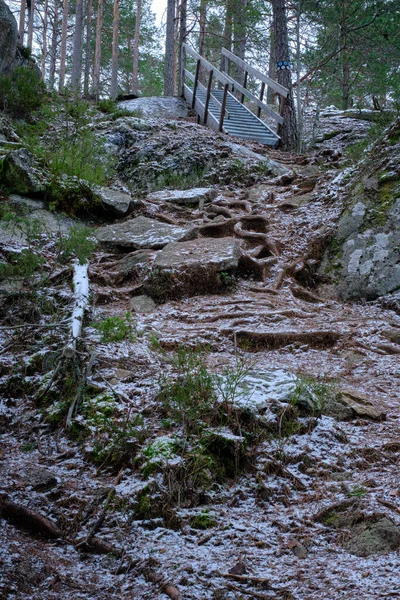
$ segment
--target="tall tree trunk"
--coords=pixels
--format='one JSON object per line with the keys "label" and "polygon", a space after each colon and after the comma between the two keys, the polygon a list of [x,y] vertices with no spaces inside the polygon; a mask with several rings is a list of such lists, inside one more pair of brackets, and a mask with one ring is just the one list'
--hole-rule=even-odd
{"label": "tall tree trunk", "polygon": [[140,23],[141,21],[141,10],[142,0],[137,0],[136,14],[135,33],[134,41],[133,46],[133,58],[132,81],[132,93],[136,95],[138,94],[138,74],[139,52]]}
{"label": "tall tree trunk", "polygon": [[32,49],[33,41],[34,18],[35,10],[35,0],[30,0],[30,3],[28,3],[28,27],[27,46]]}
{"label": "tall tree trunk", "polygon": [[277,81],[289,90],[282,113],[284,124],[280,127],[281,144],[284,151],[295,150],[297,146],[297,130],[296,113],[293,98],[291,78],[290,61],[288,38],[287,22],[285,8],[285,0],[272,0],[275,44],[277,64]]}
{"label": "tall tree trunk", "polygon": [[[232,0],[226,0],[224,25],[223,40],[222,46],[230,51],[232,50],[232,21],[233,13]],[[229,63],[228,59],[221,55],[220,69],[223,73],[225,71],[229,76]],[[222,84],[219,85],[222,87]]]}
{"label": "tall tree trunk", "polygon": [[296,92],[297,114],[297,124],[298,128],[297,143],[298,144],[297,148],[298,152],[302,152],[302,141],[303,119],[301,97],[301,41],[300,37],[301,29],[301,25],[300,20],[302,7],[301,4],[301,0],[297,0],[296,13]]}
{"label": "tall tree trunk", "polygon": [[175,91],[174,84],[174,29],[175,7],[175,0],[168,0],[167,9],[167,23],[166,34],[165,57],[164,86],[164,96],[173,96]]}
{"label": "tall tree trunk", "polygon": [[58,11],[59,7],[58,0],[55,0],[54,5],[54,11],[52,25],[51,43],[49,52],[50,56],[49,73],[48,86],[50,90],[54,89],[57,55],[58,37],[59,27],[58,16],[59,12]]}
{"label": "tall tree trunk", "polygon": [[178,47],[179,25],[179,14],[180,0],[176,0],[175,12],[174,29],[174,93],[176,92],[177,86],[176,87],[177,81],[178,56]]}
{"label": "tall tree trunk", "polygon": [[87,15],[86,28],[85,51],[85,55],[84,78],[84,96],[87,97],[89,96],[89,85],[91,54],[90,50],[92,30],[92,0],[87,0]]}
{"label": "tall tree trunk", "polygon": [[[274,27],[273,20],[271,20],[270,33],[270,51],[269,55],[268,76],[275,81],[276,77],[276,63],[275,48],[274,31]],[[267,104],[274,104],[275,100],[275,93],[273,89],[268,85],[267,92]]]}
{"label": "tall tree trunk", "polygon": [[71,74],[71,86],[74,91],[80,94],[82,62],[82,46],[83,24],[83,0],[76,0],[76,4],[75,27],[73,43],[72,69]]}
{"label": "tall tree trunk", "polygon": [[185,68],[186,58],[186,53],[183,47],[186,41],[187,33],[187,0],[181,0],[180,6],[179,19],[179,46],[178,59],[179,63],[178,76],[179,77],[178,84],[178,92],[179,96],[183,96],[184,90],[184,76],[183,69]]}
{"label": "tall tree trunk", "polygon": [[94,63],[93,80],[93,90],[96,100],[100,99],[99,98],[100,92],[100,74],[101,52],[101,40],[102,36],[103,16],[103,0],[98,0],[98,7],[96,27],[95,59]]}
{"label": "tall tree trunk", "polygon": [[46,72],[47,47],[47,41],[48,19],[48,0],[45,0],[43,20],[42,48],[41,65],[41,71],[43,80],[45,80]]}
{"label": "tall tree trunk", "polygon": [[113,19],[113,29],[112,52],[112,62],[111,83],[110,96],[114,101],[117,97],[118,83],[118,48],[119,26],[119,0],[114,0]]}
{"label": "tall tree trunk", "polygon": [[[199,47],[198,51],[200,55],[205,57],[205,49],[206,29],[207,7],[207,0],[201,0],[200,3],[199,26]],[[199,79],[202,84],[205,85],[206,79],[206,72],[203,66],[200,67]]]}
{"label": "tall tree trunk", "polygon": [[[234,0],[233,17],[233,53],[244,61],[245,55],[247,22],[246,16],[247,0]],[[244,70],[235,64],[234,72],[234,76],[239,83],[244,84]]]}
{"label": "tall tree trunk", "polygon": [[21,0],[20,16],[19,23],[19,32],[20,44],[23,45],[24,43],[25,27],[26,9],[27,5],[27,1],[25,0]]}
{"label": "tall tree trunk", "polygon": [[66,50],[67,40],[68,18],[68,0],[64,0],[63,3],[62,33],[61,36],[61,53],[60,57],[59,80],[59,88],[61,91],[64,87],[65,82],[66,62]]}

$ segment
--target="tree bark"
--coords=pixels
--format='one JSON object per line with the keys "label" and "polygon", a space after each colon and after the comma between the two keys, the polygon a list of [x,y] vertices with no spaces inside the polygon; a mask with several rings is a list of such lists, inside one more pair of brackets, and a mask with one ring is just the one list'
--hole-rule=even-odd
{"label": "tree bark", "polygon": [[54,4],[54,11],[52,25],[52,29],[51,42],[49,54],[50,54],[49,75],[48,86],[50,90],[54,89],[55,74],[56,70],[57,53],[59,25],[58,18],[58,11],[59,5],[57,0],[56,0]]}
{"label": "tree bark", "polygon": [[84,80],[84,96],[87,97],[89,96],[89,88],[90,66],[90,60],[91,56],[90,49],[92,30],[92,0],[87,0],[87,14],[86,29],[85,52]]}
{"label": "tree bark", "polygon": [[83,24],[83,0],[76,0],[76,4],[75,27],[73,45],[72,67],[71,76],[71,86],[74,91],[80,93],[82,62],[82,46]]}
{"label": "tree bark", "polygon": [[187,0],[181,0],[180,6],[179,19],[179,44],[178,59],[179,63],[178,76],[179,77],[178,84],[178,92],[180,96],[183,96],[184,90],[184,77],[183,70],[185,67],[186,57],[186,53],[183,47],[186,41],[187,33]]}
{"label": "tree bark", "polygon": [[100,92],[100,74],[101,52],[101,44],[103,21],[103,0],[98,0],[98,7],[96,27],[95,59],[94,63],[93,80],[93,90],[96,100],[100,99],[99,98]]}
{"label": "tree bark", "polygon": [[[247,22],[246,14],[247,4],[247,0],[234,0],[233,19],[233,50],[234,54],[243,60],[245,59],[246,38]],[[242,68],[235,64],[234,71],[234,77],[242,86],[244,82],[244,72]]]}
{"label": "tree bark", "polygon": [[[271,79],[276,80],[276,63],[275,48],[274,31],[274,27],[273,20],[271,20],[270,31],[270,49],[269,58],[268,75]],[[275,100],[275,93],[273,89],[268,85],[267,92],[267,104],[274,104]]]}
{"label": "tree bark", "polygon": [[[232,8],[232,0],[226,0],[224,25],[223,40],[222,46],[230,51],[232,50]],[[221,56],[220,68],[221,72],[226,72],[229,76],[229,62],[227,58],[222,55]],[[222,84],[219,85],[222,87]]]}
{"label": "tree bark", "polygon": [[46,72],[47,45],[47,41],[48,19],[48,0],[45,0],[44,11],[43,22],[42,45],[41,67],[41,71],[43,80],[45,80]]}
{"label": "tree bark", "polygon": [[274,31],[277,65],[277,81],[289,90],[288,96],[284,102],[284,107],[282,113],[284,122],[279,131],[282,149],[286,151],[295,150],[297,146],[297,126],[296,113],[293,98],[291,76],[287,23],[285,7],[285,0],[272,0],[273,9]]}
{"label": "tree bark", "polygon": [[142,0],[137,0],[136,17],[135,30],[135,34],[133,46],[133,58],[132,81],[132,93],[136,95],[138,94],[138,74],[139,52],[139,42],[140,30],[141,14],[141,10]]}
{"label": "tree bark", "polygon": [[30,4],[28,6],[28,27],[27,46],[32,49],[33,39],[34,20],[35,8],[35,0],[30,0]]}
{"label": "tree bark", "polygon": [[167,28],[166,35],[165,58],[164,85],[164,96],[174,96],[174,29],[175,7],[175,0],[168,0],[167,11]]}
{"label": "tree bark", "polygon": [[[205,57],[205,46],[206,30],[207,4],[206,0],[201,0],[200,4],[199,25],[199,49],[198,51],[201,56]],[[200,67],[199,79],[202,84],[205,85],[206,79],[206,72],[203,66]]]}
{"label": "tree bark", "polygon": [[64,0],[63,3],[62,33],[61,36],[61,53],[60,57],[59,80],[59,88],[61,91],[64,87],[65,82],[66,62],[66,49],[67,39],[68,17],[68,0]]}
{"label": "tree bark", "polygon": [[118,81],[118,48],[119,26],[119,0],[114,0],[113,21],[113,30],[112,53],[112,64],[111,83],[110,96],[114,101],[117,97]]}
{"label": "tree bark", "polygon": [[23,45],[24,43],[25,26],[26,10],[27,4],[26,0],[21,0],[20,16],[19,23],[19,32],[20,44]]}

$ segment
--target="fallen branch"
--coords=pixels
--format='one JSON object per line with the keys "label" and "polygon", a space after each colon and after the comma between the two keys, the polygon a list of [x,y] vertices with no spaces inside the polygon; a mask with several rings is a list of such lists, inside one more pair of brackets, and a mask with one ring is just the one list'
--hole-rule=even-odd
{"label": "fallen branch", "polygon": [[400,508],[398,507],[394,504],[388,501],[379,499],[377,497],[377,502],[386,507],[400,514]]}
{"label": "fallen branch", "polygon": [[38,533],[49,538],[58,538],[62,537],[62,532],[52,521],[38,513],[24,506],[15,503],[9,500],[6,495],[0,496],[0,516],[13,523],[17,528],[28,529],[34,533]]}

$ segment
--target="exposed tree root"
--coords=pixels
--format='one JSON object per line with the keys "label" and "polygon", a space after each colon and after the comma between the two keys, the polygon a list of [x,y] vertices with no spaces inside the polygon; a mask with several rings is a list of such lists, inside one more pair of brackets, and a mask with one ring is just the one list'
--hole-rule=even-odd
{"label": "exposed tree root", "polygon": [[258,332],[241,330],[236,332],[237,341],[239,345],[251,351],[272,350],[287,346],[294,343],[298,343],[315,348],[333,347],[342,337],[340,333],[327,330],[316,330],[303,332],[295,331],[270,331]]}
{"label": "exposed tree root", "polygon": [[45,537],[55,539],[62,537],[62,532],[52,521],[38,513],[28,508],[10,501],[5,494],[0,496],[0,516],[14,524],[17,528],[26,529],[34,533],[39,534]]}
{"label": "exposed tree root", "polygon": [[237,218],[231,218],[223,221],[217,222],[212,222],[208,224],[201,226],[199,229],[200,234],[206,237],[223,237],[233,235],[234,231],[234,227],[238,220]]}

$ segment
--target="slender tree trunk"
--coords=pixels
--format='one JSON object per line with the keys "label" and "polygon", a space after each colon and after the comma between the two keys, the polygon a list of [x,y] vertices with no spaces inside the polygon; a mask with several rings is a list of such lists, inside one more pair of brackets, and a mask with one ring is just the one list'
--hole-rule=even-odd
{"label": "slender tree trunk", "polygon": [[119,0],[114,0],[113,21],[113,30],[112,53],[112,62],[111,83],[110,96],[114,101],[117,97],[118,83],[118,48],[119,26]]}
{"label": "slender tree trunk", "polygon": [[61,53],[60,57],[59,80],[59,88],[61,91],[64,87],[65,82],[66,60],[67,31],[68,25],[68,0],[64,0],[63,3],[62,33],[61,36]]}
{"label": "slender tree trunk", "polygon": [[82,59],[82,47],[83,25],[83,0],[76,0],[75,30],[74,33],[71,78],[71,87],[75,92],[80,93],[81,83]]}
{"label": "slender tree trunk", "polygon": [[86,29],[85,52],[85,56],[84,79],[84,96],[87,97],[89,96],[89,84],[91,55],[90,50],[92,30],[92,0],[87,0],[87,16]]}
{"label": "slender tree trunk", "polygon": [[[246,14],[247,0],[234,0],[233,21],[233,53],[244,61],[245,55],[247,22]],[[235,64],[234,75],[237,81],[242,84],[244,83],[244,70]]]}
{"label": "slender tree trunk", "polygon": [[136,17],[135,30],[135,34],[133,46],[133,58],[132,81],[132,93],[136,95],[138,94],[138,74],[139,52],[140,23],[141,21],[141,10],[142,0],[137,0]]}
{"label": "slender tree trunk", "polygon": [[[276,77],[276,63],[275,48],[274,31],[274,27],[273,20],[271,20],[270,33],[270,50],[269,57],[268,76],[275,81]],[[275,93],[272,87],[267,87],[267,104],[274,104],[275,100]]]}
{"label": "slender tree trunk", "polygon": [[301,50],[300,29],[301,25],[300,21],[302,5],[301,7],[301,0],[298,0],[296,10],[296,96],[297,110],[298,138],[297,142],[298,144],[298,152],[302,152],[302,139],[303,119],[301,97]]}
{"label": "slender tree trunk", "polygon": [[20,16],[19,23],[19,32],[20,44],[22,45],[24,44],[25,26],[26,10],[27,4],[26,0],[21,0]]}
{"label": "slender tree trunk", "polygon": [[[232,50],[232,0],[226,0],[223,40],[222,46],[230,51]],[[221,55],[220,69],[223,73],[225,71],[229,76],[229,63],[228,59]],[[222,87],[222,84],[219,85]]]}
{"label": "slender tree trunk", "polygon": [[[207,0],[201,0],[200,4],[199,25],[199,47],[198,51],[200,55],[205,57],[206,52],[205,51],[206,28],[207,10]],[[200,67],[199,79],[202,84],[205,85],[206,79],[206,72],[203,66]]]}
{"label": "slender tree trunk", "polygon": [[59,25],[58,20],[58,13],[59,5],[57,0],[56,0],[54,4],[54,13],[53,17],[52,26],[51,42],[49,54],[50,54],[49,75],[48,86],[50,90],[54,90],[55,73],[56,69],[57,53]]}
{"label": "slender tree trunk", "polygon": [[273,9],[274,31],[276,53],[277,65],[277,81],[288,89],[289,93],[284,103],[283,115],[284,123],[280,129],[282,148],[287,151],[296,149],[297,145],[297,130],[296,113],[293,98],[291,78],[290,61],[287,24],[285,8],[285,0],[272,0]]}
{"label": "slender tree trunk", "polygon": [[179,96],[183,96],[184,90],[184,76],[183,69],[185,68],[186,58],[186,53],[183,47],[186,41],[187,33],[187,0],[181,0],[180,6],[179,21],[179,50],[178,57],[179,65],[178,74],[179,78],[178,83],[178,92]]}
{"label": "slender tree trunk", "polygon": [[177,81],[178,55],[178,51],[179,21],[179,16],[180,0],[176,0],[175,12],[174,29],[174,79],[173,77],[174,85],[174,94],[176,93],[177,85],[176,87]]}
{"label": "slender tree trunk", "polygon": [[175,7],[175,0],[168,0],[167,9],[167,26],[166,35],[165,58],[164,85],[164,96],[174,96],[174,29]]}
{"label": "slender tree trunk", "polygon": [[28,29],[27,46],[32,49],[33,39],[34,20],[35,8],[35,0],[30,0],[30,4],[28,4]]}
{"label": "slender tree trunk", "polygon": [[45,0],[44,10],[43,23],[42,46],[41,67],[41,71],[43,80],[45,80],[46,74],[46,70],[47,48],[47,41],[48,19],[48,0]]}
{"label": "slender tree trunk", "polygon": [[94,64],[93,79],[93,89],[96,100],[100,99],[99,98],[100,92],[100,73],[101,51],[101,43],[103,20],[103,0],[98,0],[98,8],[96,28],[95,58]]}

